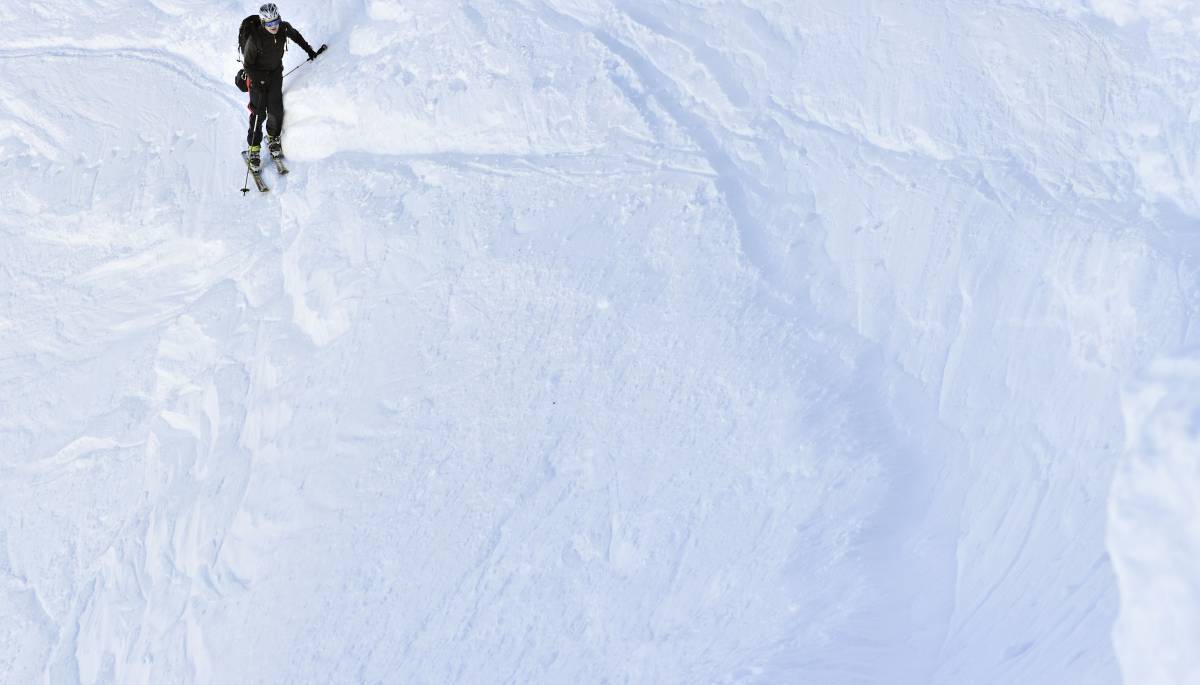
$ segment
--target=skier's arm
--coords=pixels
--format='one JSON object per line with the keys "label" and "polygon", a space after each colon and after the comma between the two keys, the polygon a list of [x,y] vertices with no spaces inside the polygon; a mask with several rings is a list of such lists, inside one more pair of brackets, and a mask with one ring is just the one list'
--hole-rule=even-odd
{"label": "skier's arm", "polygon": [[243,49],[243,66],[248,76],[257,81],[266,77],[257,68],[260,56],[260,49],[253,35],[249,35]]}
{"label": "skier's arm", "polygon": [[304,50],[310,60],[316,57],[317,53],[304,38],[297,29],[295,29],[292,25],[288,24],[288,37],[292,40]]}

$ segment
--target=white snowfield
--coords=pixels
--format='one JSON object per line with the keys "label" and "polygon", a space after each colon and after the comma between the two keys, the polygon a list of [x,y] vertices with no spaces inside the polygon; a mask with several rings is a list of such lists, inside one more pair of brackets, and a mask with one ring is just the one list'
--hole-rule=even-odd
{"label": "white snowfield", "polygon": [[283,16],[328,53],[286,79],[288,177],[265,171],[270,193],[241,195],[247,99],[233,87],[236,26],[256,5],[219,0],[0,0],[0,683],[377,683],[1184,684],[1200,682],[1200,489],[1196,360],[1177,350],[1200,342],[1200,4],[1162,0],[338,0],[280,2]]}
{"label": "white snowfield", "polygon": [[[1110,508],[1109,541],[1122,597],[1122,608],[1113,636],[1123,671],[1137,675],[1139,682],[1170,683],[1200,683],[1200,610],[1200,458],[1200,353],[1193,349],[1186,354],[1157,361],[1128,392],[1126,417],[1130,455],[1115,475]],[[1162,640],[1159,632],[1171,630],[1172,639]]]}

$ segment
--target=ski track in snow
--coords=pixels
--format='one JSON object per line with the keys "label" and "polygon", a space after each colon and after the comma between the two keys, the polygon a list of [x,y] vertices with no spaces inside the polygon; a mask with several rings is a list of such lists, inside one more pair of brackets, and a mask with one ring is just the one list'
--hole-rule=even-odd
{"label": "ski track in snow", "polygon": [[[339,0],[284,16],[329,52],[288,79],[285,139],[294,170],[263,196],[239,194],[244,112],[227,47],[241,4],[162,0],[81,8],[59,1],[32,13],[0,1],[0,22],[21,39],[0,52],[0,616],[0,683],[349,682],[964,683],[1135,682],[1151,668],[1131,656],[1152,605],[1118,593],[1105,542],[1119,561],[1146,553],[1103,526],[1123,440],[1121,383],[1157,356],[1195,340],[1193,314],[1200,299],[1192,101],[1200,50],[1174,41],[1191,15],[1151,3],[941,2],[936,10],[865,0],[837,3],[522,0],[451,3]],[[1122,508],[1138,493],[1135,470],[1113,493]],[[1129,527],[1155,523],[1113,505],[1111,520]],[[1121,602],[1121,662],[1108,639]],[[137,19],[150,35],[136,42],[120,32]]]}

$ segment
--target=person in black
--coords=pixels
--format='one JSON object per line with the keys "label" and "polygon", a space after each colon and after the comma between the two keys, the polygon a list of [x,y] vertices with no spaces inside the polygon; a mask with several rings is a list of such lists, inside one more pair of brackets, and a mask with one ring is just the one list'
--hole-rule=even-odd
{"label": "person in black", "polygon": [[269,150],[273,157],[282,156],[280,137],[284,118],[282,87],[283,67],[282,62],[288,39],[292,40],[303,49],[312,61],[318,54],[294,27],[281,19],[275,3],[266,3],[259,8],[259,21],[247,34],[242,46],[243,66],[249,84],[250,104],[250,123],[247,139],[249,156],[252,166],[259,167],[263,124],[265,121]]}

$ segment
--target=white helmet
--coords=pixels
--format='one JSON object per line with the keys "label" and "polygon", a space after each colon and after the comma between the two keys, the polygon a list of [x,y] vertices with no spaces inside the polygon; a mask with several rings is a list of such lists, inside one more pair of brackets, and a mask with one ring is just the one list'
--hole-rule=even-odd
{"label": "white helmet", "polygon": [[278,20],[280,15],[276,6],[274,3],[266,3],[259,7],[259,17],[264,23]]}

